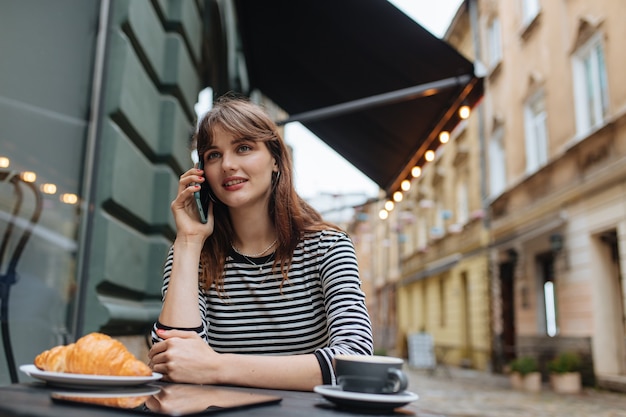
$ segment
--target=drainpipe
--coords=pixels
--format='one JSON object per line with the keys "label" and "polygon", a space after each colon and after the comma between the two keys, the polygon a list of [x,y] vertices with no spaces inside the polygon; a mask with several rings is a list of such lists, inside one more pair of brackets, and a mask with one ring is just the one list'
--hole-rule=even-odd
{"label": "drainpipe", "polygon": [[[481,208],[483,212],[483,225],[489,237],[491,234],[490,227],[491,225],[488,198],[487,173],[486,169],[487,165],[487,145],[485,129],[484,110],[482,104],[477,109],[479,145],[480,173]],[[475,54],[475,71],[480,73],[476,75],[484,78],[486,74],[482,53],[479,25],[478,6],[478,0],[467,0],[467,4],[470,21],[470,26],[472,33],[472,41]],[[499,366],[497,364],[502,361],[496,358],[502,358],[503,353],[501,344],[499,338],[493,333],[494,325],[494,321],[492,281],[494,268],[492,258],[489,252],[487,253],[488,259],[487,274],[489,281],[489,317],[491,337],[492,355],[491,361],[493,370]]]}
{"label": "drainpipe", "polygon": [[77,290],[70,337],[75,339],[83,333],[86,296],[89,276],[89,267],[91,255],[91,244],[93,236],[93,228],[95,208],[94,200],[96,195],[98,162],[96,158],[101,131],[101,123],[103,116],[103,96],[105,65],[107,60],[108,34],[108,29],[112,7],[110,0],[101,0],[98,27],[91,92],[91,110],[89,118],[85,153],[83,167],[84,177],[81,193],[83,200],[83,212],[78,240],[78,247],[82,253],[77,259]]}
{"label": "drainpipe", "polygon": [[[489,229],[490,223],[490,219],[487,213],[488,205],[487,200],[488,196],[486,171],[485,168],[487,164],[487,154],[485,133],[484,112],[481,104],[477,107],[478,125],[478,129],[480,152],[480,162],[481,166],[480,175],[481,201],[482,207],[484,214],[483,222],[485,227]],[[472,33],[472,40],[475,53],[475,72],[478,72],[477,76],[484,78],[486,74],[485,67],[483,63],[479,27],[477,0],[467,0],[468,10],[470,21],[470,25]]]}

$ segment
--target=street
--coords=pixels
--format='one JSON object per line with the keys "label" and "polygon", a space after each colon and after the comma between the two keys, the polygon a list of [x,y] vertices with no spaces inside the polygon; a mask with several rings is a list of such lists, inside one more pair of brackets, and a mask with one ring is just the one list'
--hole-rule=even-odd
{"label": "street", "polygon": [[425,371],[418,371],[407,368],[410,380],[409,391],[416,393],[420,397],[414,404],[419,410],[418,416],[425,417],[575,417],[626,417],[626,394],[585,388],[581,394],[569,395],[555,394],[546,383],[541,393],[534,394],[511,389],[507,376],[456,368],[451,368],[449,377],[442,369],[431,375]]}

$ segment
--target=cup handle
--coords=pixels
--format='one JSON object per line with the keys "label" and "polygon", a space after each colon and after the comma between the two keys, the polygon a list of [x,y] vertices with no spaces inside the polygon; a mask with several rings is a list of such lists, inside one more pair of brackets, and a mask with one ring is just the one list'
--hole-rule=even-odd
{"label": "cup handle", "polygon": [[384,390],[384,393],[393,394],[398,393],[403,391],[407,388],[408,384],[408,379],[406,375],[402,370],[395,368],[388,368],[388,383]]}

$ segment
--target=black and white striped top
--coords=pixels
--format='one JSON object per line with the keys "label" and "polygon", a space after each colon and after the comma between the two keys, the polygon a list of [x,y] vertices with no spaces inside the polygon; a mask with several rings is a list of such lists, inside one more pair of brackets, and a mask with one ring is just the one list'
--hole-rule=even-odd
{"label": "black and white striped top", "polygon": [[[199,306],[204,328],[195,329],[216,352],[227,353],[279,355],[308,354],[314,353],[319,361],[325,384],[336,384],[332,363],[333,355],[340,353],[371,355],[373,350],[371,324],[365,303],[365,295],[361,289],[357,261],[353,243],[345,233],[332,230],[308,233],[296,248],[289,273],[289,279],[281,286],[282,276],[279,270],[272,271],[273,254],[262,258],[246,258],[232,250],[225,263],[224,291],[220,296],[215,289],[200,290]],[[164,269],[163,297],[167,293],[174,253],[171,248]],[[165,324],[155,323],[155,327],[169,328]],[[160,340],[153,330],[152,336],[154,341]]]}

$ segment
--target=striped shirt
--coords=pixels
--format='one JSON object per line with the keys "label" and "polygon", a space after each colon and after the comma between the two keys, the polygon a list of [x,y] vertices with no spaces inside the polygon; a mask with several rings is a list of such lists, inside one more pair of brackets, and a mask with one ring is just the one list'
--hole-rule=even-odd
{"label": "striped shirt", "polygon": [[[361,288],[356,256],[353,244],[347,234],[332,229],[306,234],[295,250],[287,281],[281,286],[282,276],[278,268],[272,272],[273,254],[260,258],[245,257],[234,251],[230,252],[225,261],[224,290],[221,297],[213,287],[207,290],[200,288],[198,301],[203,324],[202,328],[195,329],[217,353],[227,353],[278,355],[316,354],[325,384],[336,384],[332,363],[334,355],[341,353],[371,355],[373,350],[371,323],[365,304],[365,296]],[[164,268],[163,298],[167,292],[174,254],[171,248]],[[153,330],[152,337],[155,342],[160,340]],[[154,330],[159,327],[169,328],[159,323],[155,323]]]}

